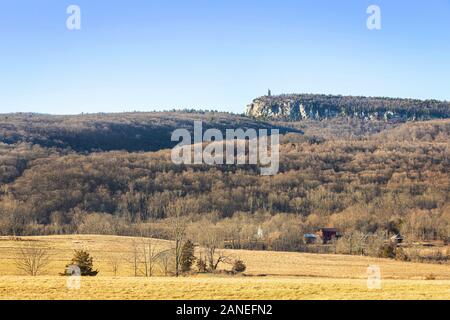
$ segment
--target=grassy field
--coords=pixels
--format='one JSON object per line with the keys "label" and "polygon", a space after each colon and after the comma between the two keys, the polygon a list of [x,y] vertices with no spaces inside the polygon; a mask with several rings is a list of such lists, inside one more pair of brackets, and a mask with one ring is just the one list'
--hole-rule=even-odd
{"label": "grassy field", "polygon": [[[156,276],[151,278],[133,277],[134,271],[129,255],[137,239],[126,237],[100,236],[76,236],[27,237],[18,242],[5,237],[0,238],[0,299],[247,299],[251,300],[260,299],[450,299],[450,265],[409,263],[383,259],[354,256],[235,250],[227,250],[227,254],[245,261],[247,268],[245,275],[236,276],[214,275],[198,275],[177,278]],[[68,290],[66,284],[66,278],[58,275],[70,260],[74,249],[86,249],[93,255],[95,267],[101,272],[94,278],[81,278],[81,290]],[[20,273],[15,264],[19,247],[31,242],[51,248],[51,262],[41,276],[30,277]],[[382,276],[382,289],[367,289],[367,269],[368,265],[379,265]],[[169,241],[153,240],[154,246],[162,249],[171,247]],[[118,273],[115,277],[110,263],[113,258],[120,261]]]}

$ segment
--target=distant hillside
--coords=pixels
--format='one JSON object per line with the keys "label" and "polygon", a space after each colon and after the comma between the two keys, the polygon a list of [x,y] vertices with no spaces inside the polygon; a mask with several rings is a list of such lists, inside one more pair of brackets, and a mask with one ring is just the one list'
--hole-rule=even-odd
{"label": "distant hillside", "polygon": [[212,112],[181,112],[122,113],[116,114],[94,114],[70,116],[58,116],[34,114],[0,114],[0,141],[6,144],[29,143],[49,148],[71,149],[77,152],[124,150],[131,152],[140,151],[154,151],[173,147],[177,142],[171,142],[171,134],[175,129],[184,128],[193,131],[194,121],[203,121],[203,129],[216,128],[220,130],[240,128],[264,128],[268,129],[277,128],[282,133],[296,131],[295,129],[290,129],[272,124],[253,120],[246,117],[224,113]]}
{"label": "distant hillside", "polygon": [[[248,226],[250,222],[242,219],[256,219],[253,231],[261,224],[278,241],[277,250],[294,250],[303,232],[309,232],[318,226],[333,226],[345,231],[357,230],[364,233],[380,231],[399,232],[418,239],[443,239],[450,235],[450,160],[448,144],[450,120],[404,123],[374,135],[329,139],[288,133],[280,139],[280,173],[273,177],[261,176],[255,166],[242,165],[238,166],[178,165],[171,161],[169,150],[148,153],[115,151],[86,154],[51,149],[25,143],[14,145],[0,145],[0,235],[17,235],[51,233],[87,233],[132,234],[131,223],[165,220],[179,213],[194,219],[209,217],[225,221],[234,217],[240,226]],[[157,236],[169,238],[161,228]],[[296,228],[290,219],[298,219]],[[248,239],[248,235],[242,235],[241,239]]]}
{"label": "distant hillside", "polygon": [[445,101],[408,99],[376,97],[335,96],[329,95],[307,94],[288,94],[290,95],[268,96],[264,96],[256,99],[247,107],[246,114],[249,116],[260,119],[281,120],[295,121],[309,119],[321,119],[339,117],[348,117],[366,120],[405,121],[412,120],[424,120],[450,118],[450,102]]}

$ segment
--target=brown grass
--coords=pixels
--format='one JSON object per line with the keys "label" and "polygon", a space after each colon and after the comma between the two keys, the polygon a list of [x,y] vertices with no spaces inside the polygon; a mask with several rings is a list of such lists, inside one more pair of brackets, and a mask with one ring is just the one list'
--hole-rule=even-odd
{"label": "brown grass", "polygon": [[[450,265],[446,265],[411,263],[355,256],[335,255],[322,255],[297,253],[227,250],[227,253],[243,260],[247,265],[246,276],[214,276],[204,275],[176,278],[155,277],[151,278],[133,277],[133,266],[124,258],[120,266],[118,276],[114,278],[108,260],[112,254],[124,254],[130,251],[134,238],[106,236],[75,236],[28,237],[16,242],[4,237],[0,239],[0,299],[250,299],[422,299],[450,299]],[[15,267],[14,260],[18,247],[25,241],[33,241],[52,248],[52,261],[42,277],[29,277],[22,274]],[[92,254],[96,268],[101,271],[97,278],[82,278],[81,290],[67,290],[66,278],[58,276],[70,259],[74,249],[86,249]],[[368,290],[366,282],[366,270],[369,265],[381,266],[382,280],[382,290]],[[154,240],[161,249],[170,247],[170,241]],[[434,275],[434,280],[426,280],[430,274]]]}
{"label": "brown grass", "polygon": [[450,299],[450,281],[398,280],[384,280],[381,290],[368,290],[365,280],[347,279],[312,278],[292,277],[257,277],[253,278],[241,277],[218,277],[160,278],[110,277],[82,278],[80,290],[68,290],[66,286],[66,279],[62,277],[25,277],[9,276],[0,278],[0,299],[68,299],[72,300],[101,299],[135,299],[169,300],[192,299],[240,299],[249,300],[272,299]]}

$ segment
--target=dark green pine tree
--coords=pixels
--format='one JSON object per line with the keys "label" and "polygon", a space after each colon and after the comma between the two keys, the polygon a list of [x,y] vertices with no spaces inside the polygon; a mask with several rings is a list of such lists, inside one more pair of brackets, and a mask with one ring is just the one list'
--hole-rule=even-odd
{"label": "dark green pine tree", "polygon": [[182,248],[180,260],[181,271],[184,272],[189,272],[195,260],[194,249],[195,251],[194,244],[189,240],[184,243],[184,244]]}
{"label": "dark green pine tree", "polygon": [[75,250],[74,256],[71,261],[71,263],[66,266],[66,270],[70,265],[76,265],[80,268],[81,274],[81,276],[95,276],[97,275],[99,271],[97,270],[93,270],[93,259],[87,251],[81,250]]}

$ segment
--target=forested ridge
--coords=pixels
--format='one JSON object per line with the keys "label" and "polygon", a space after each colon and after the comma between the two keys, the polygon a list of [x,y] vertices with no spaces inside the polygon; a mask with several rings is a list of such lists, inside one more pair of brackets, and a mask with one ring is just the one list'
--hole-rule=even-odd
{"label": "forested ridge", "polygon": [[308,119],[319,119],[339,117],[353,117],[368,120],[404,121],[413,120],[424,120],[450,118],[450,102],[446,101],[379,97],[349,96],[316,94],[283,94],[275,96],[270,95],[257,98],[247,107],[247,115],[257,118],[264,119],[279,119],[293,121]]}
{"label": "forested ridge", "polygon": [[294,130],[279,125],[256,121],[249,118],[227,113],[210,111],[200,112],[185,110],[183,111],[161,112],[146,112],[72,115],[60,116],[27,113],[5,114],[0,114],[0,142],[10,145],[23,142],[48,148],[54,148],[85,152],[124,150],[131,152],[148,151],[154,151],[173,147],[177,142],[171,142],[171,134],[176,129],[185,128],[192,132],[194,121],[202,121],[204,129],[213,128],[221,130],[239,128],[264,128],[269,129],[276,128],[283,132],[293,131]]}
{"label": "forested ridge", "polygon": [[[260,176],[256,166],[180,166],[172,163],[169,150],[131,152],[124,150],[88,152],[86,147],[81,153],[63,143],[36,143],[35,136],[46,137],[47,141],[58,141],[48,130],[33,129],[33,134],[22,125],[11,125],[4,119],[1,128],[8,136],[0,146],[0,233],[4,235],[63,233],[92,233],[129,234],[139,225],[151,223],[155,226],[176,214],[187,216],[192,222],[205,220],[229,224],[226,230],[238,228],[251,234],[259,224],[276,240],[283,244],[280,249],[295,249],[295,244],[302,241],[301,234],[322,226],[332,226],[346,232],[376,233],[383,230],[392,233],[402,232],[415,239],[448,239],[450,232],[450,120],[438,120],[400,124],[372,123],[348,119],[337,122],[333,120],[292,123],[292,127],[301,130],[304,134],[285,131],[281,139],[280,154],[280,173],[272,177]],[[168,237],[163,228],[155,231],[159,237]],[[261,125],[241,118],[244,124]],[[104,130],[97,126],[91,133]],[[199,116],[194,114],[186,123]]]}

